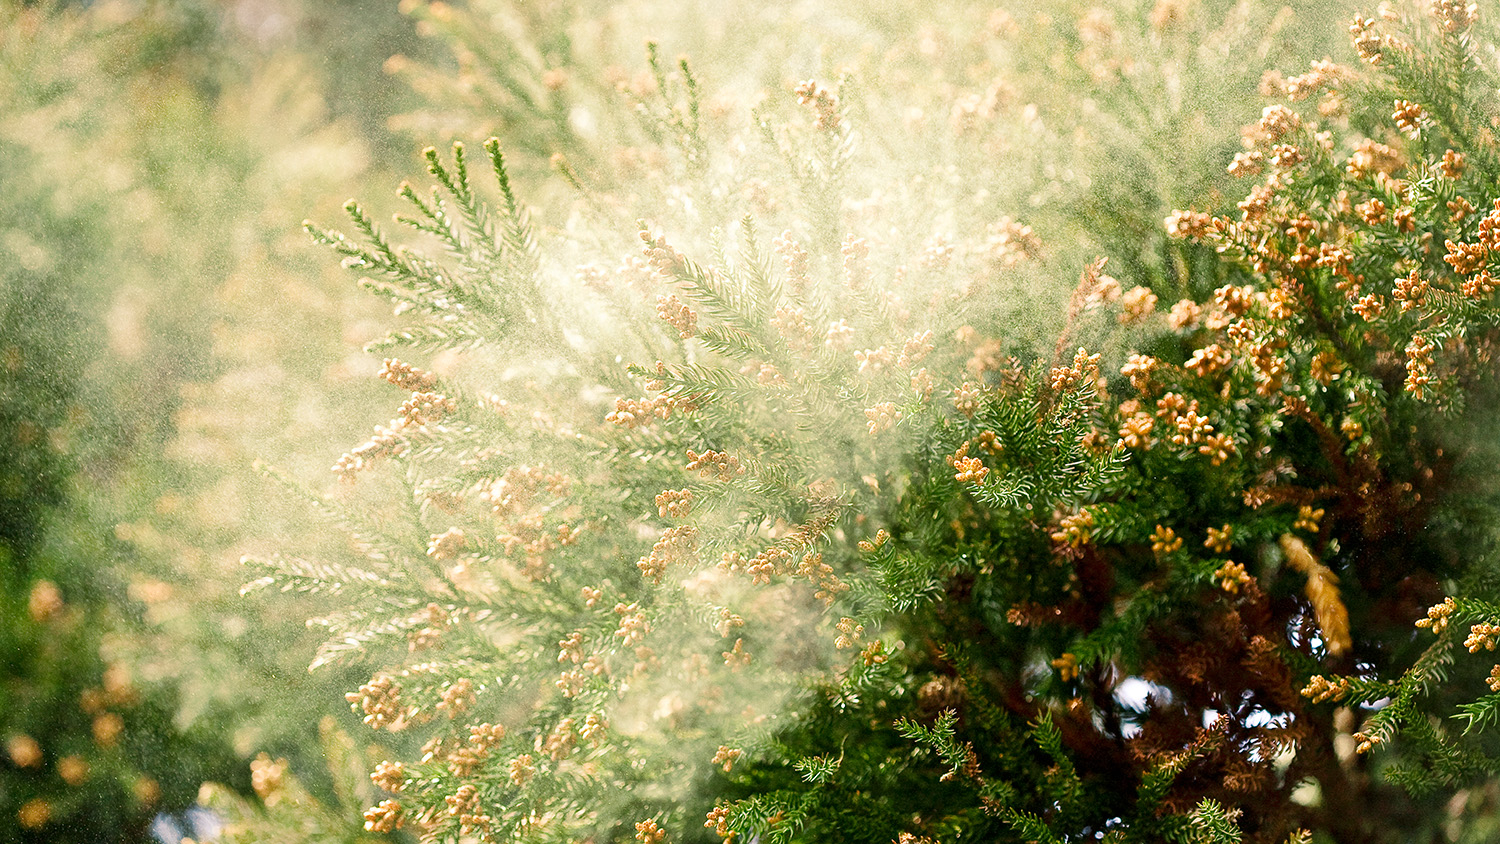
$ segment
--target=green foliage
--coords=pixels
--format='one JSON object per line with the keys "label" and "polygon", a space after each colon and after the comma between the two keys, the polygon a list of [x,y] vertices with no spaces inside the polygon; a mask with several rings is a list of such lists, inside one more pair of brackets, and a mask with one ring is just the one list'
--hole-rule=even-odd
{"label": "green foliage", "polygon": [[[1478,92],[1496,89],[1476,47],[1491,37],[1451,3],[1352,27],[1364,70],[1329,62],[1261,85],[1276,101],[1240,133],[1189,129],[1217,82],[1246,72],[1247,44],[1273,49],[1279,25],[1253,12],[1161,5],[1067,16],[997,14],[983,34],[932,34],[932,49],[891,46],[880,66],[842,72],[836,84],[777,82],[755,110],[715,107],[703,61],[666,63],[653,42],[640,77],[611,102],[583,63],[545,95],[529,84],[550,59],[530,54],[486,79],[513,110],[547,113],[567,99],[611,128],[598,150],[556,121],[518,132],[516,147],[558,154],[559,187],[513,185],[497,139],[486,142],[497,186],[471,184],[464,145],[425,155],[432,191],[403,186],[405,240],[386,235],[360,203],[346,205],[355,237],[309,227],[405,319],[379,348],[422,356],[421,365],[387,359],[382,377],[410,395],[394,420],[338,461],[342,480],[361,485],[383,463],[399,478],[366,514],[343,513],[369,562],[335,566],[288,556],[251,563],[259,583],[334,601],[318,664],[364,663],[374,675],[347,699],[368,724],[426,742],[375,776],[392,795],[364,815],[371,831],[410,826],[434,840],[652,839],[660,825],[674,839],[1204,842],[1391,841],[1430,836],[1444,823],[1438,794],[1493,782],[1492,702],[1446,637],[1424,651],[1410,633],[1421,606],[1458,591],[1449,616],[1471,625],[1469,650],[1494,649],[1494,553],[1463,554],[1496,519],[1487,418],[1498,313],[1487,265],[1500,227],[1495,153]],[[1008,107],[1005,85],[974,92],[1008,50],[1110,94],[1073,112],[1066,85],[1036,89],[1045,110]],[[478,12],[414,4],[413,13],[452,28],[459,57],[484,41]],[[900,82],[927,75],[954,85],[895,98]],[[1468,729],[1454,737],[1430,715],[1453,710]],[[1185,68],[1224,72],[1184,92]],[[1216,171],[1262,177],[1246,192]],[[1015,37],[1024,26],[1054,30],[1052,39]]]}
{"label": "green foliage", "polygon": [[1204,844],[1236,844],[1242,840],[1241,831],[1231,815],[1216,801],[1206,798],[1194,809],[1189,818],[1189,822],[1195,841]]}
{"label": "green foliage", "polygon": [[[1493,136],[1492,22],[1452,3],[1400,5],[1354,27],[1366,69],[1306,62],[1349,53],[1323,4],[1118,3],[1103,7],[828,3],[812,16],[783,4],[725,2],[722,27],[679,3],[402,3],[426,42],[360,4],[282,4],[296,31],[256,28],[260,51],[312,37],[321,62],[266,64],[219,48],[269,6],[187,4],[5,5],[0,234],[0,509],[8,667],[2,736],[40,741],[44,764],[8,744],[3,818],[95,819],[97,835],[140,834],[152,777],[166,808],[184,805],[207,775],[246,785],[210,732],[290,756],[309,788],[257,760],[259,808],[222,796],[245,839],[358,839],[401,818],[435,838],[650,839],[648,820],[685,842],[733,832],[743,840],[1295,841],[1492,839],[1497,712],[1489,654],[1500,611],[1495,551],[1494,297],[1489,273],[1500,172]],[[308,492],[310,443],[355,440],[376,406],[338,357],[372,314],[327,291],[298,250],[266,226],[360,168],[362,146],[325,121],[321,61],[332,53],[326,99],[393,162],[404,145],[386,127],[486,138],[485,160],[423,152],[431,191],[402,184],[397,229],[384,229],[385,201],[349,205],[352,236],[315,231],[400,318],[369,350],[412,357],[432,372],[386,367],[410,401],[340,462],[337,494]],[[377,757],[334,747],[335,772],[310,765],[312,712],[359,685],[352,716],[397,732]],[[104,707],[128,727],[118,746],[90,741],[99,712],[72,703],[115,682],[129,663],[147,677]],[[256,451],[296,465],[265,492],[250,492]],[[1409,625],[1446,594],[1456,598],[1433,643]],[[358,768],[397,758],[408,767],[376,795]],[[248,551],[246,603],[235,602],[221,568]],[[385,67],[419,95],[359,74],[394,51]],[[1290,105],[1257,118],[1256,83]],[[71,786],[58,763],[78,757],[93,773]],[[308,616],[323,644],[286,636]],[[389,124],[380,105],[420,101]]]}

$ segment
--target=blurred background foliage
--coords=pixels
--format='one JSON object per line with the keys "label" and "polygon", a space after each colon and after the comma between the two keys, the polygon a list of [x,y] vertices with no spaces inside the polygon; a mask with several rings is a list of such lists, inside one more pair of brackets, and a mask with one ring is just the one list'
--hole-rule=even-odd
{"label": "blurred background foliage", "polygon": [[[267,491],[250,465],[259,454],[308,471],[295,455],[317,456],[322,437],[348,438],[355,429],[315,404],[327,400],[358,407],[360,390],[342,365],[363,312],[295,234],[296,213],[338,201],[388,140],[381,116],[401,95],[365,57],[410,29],[393,8],[382,18],[355,4],[317,3],[308,11],[264,5],[161,2],[133,4],[5,4],[0,7],[0,432],[0,660],[0,742],[0,840],[140,841],[157,813],[185,810],[209,779],[249,791],[248,758],[266,747],[310,761],[321,715],[338,711],[340,677],[308,677],[295,618],[264,614],[237,597],[237,557],[248,540],[274,544],[278,532],[302,534],[298,510]],[[330,27],[358,35],[339,44],[356,55],[315,48]],[[330,70],[341,77],[340,97],[324,97]]]}
{"label": "blurred background foliage", "polygon": [[171,841],[192,831],[186,812],[201,796],[267,840],[357,840],[365,783],[347,772],[366,763],[341,694],[362,680],[353,673],[305,671],[317,640],[300,621],[313,614],[289,600],[239,597],[239,556],[292,548],[333,557],[346,543],[254,468],[263,458],[317,491],[334,488],[327,466],[390,412],[363,344],[381,335],[383,312],[300,232],[301,218],[333,219],[345,196],[385,196],[402,175],[418,172],[421,146],[498,135],[543,225],[562,228],[571,214],[594,214],[630,238],[635,215],[686,203],[642,94],[652,86],[642,44],[653,39],[669,62],[688,55],[705,95],[705,136],[713,143],[753,143],[752,108],[784,109],[798,80],[847,78],[861,133],[849,195],[890,208],[906,231],[979,230],[1006,215],[1032,226],[1043,247],[1021,326],[1037,343],[1053,336],[1079,267],[1108,253],[1113,274],[1162,289],[1184,284],[1161,224],[1172,208],[1220,206],[1231,191],[1224,170],[1262,104],[1252,95],[1265,70],[1299,72],[1324,55],[1348,59],[1343,23],[1359,5],[1341,0],[1270,3],[1199,0],[936,2],[481,0],[464,4],[354,0],[120,0],[90,3],[0,1],[0,743],[0,841]]}

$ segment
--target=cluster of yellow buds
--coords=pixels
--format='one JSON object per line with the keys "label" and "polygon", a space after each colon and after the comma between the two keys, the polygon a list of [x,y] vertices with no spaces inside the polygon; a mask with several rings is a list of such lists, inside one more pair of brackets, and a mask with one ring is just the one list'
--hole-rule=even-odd
{"label": "cluster of yellow buds", "polygon": [[1207,528],[1206,537],[1203,546],[1219,554],[1227,553],[1232,546],[1233,527],[1226,523],[1222,528]]}
{"label": "cluster of yellow buds", "polygon": [[1158,296],[1147,286],[1137,286],[1124,293],[1120,302],[1122,310],[1118,318],[1119,322],[1126,325],[1139,324],[1155,313],[1159,300]]}
{"label": "cluster of yellow buds", "polygon": [[371,774],[371,781],[379,788],[390,793],[399,793],[404,789],[407,776],[402,762],[394,762],[386,760],[379,763]]}
{"label": "cluster of yellow buds", "polygon": [[1185,364],[1186,368],[1193,371],[1199,378],[1207,378],[1228,368],[1232,362],[1232,357],[1229,350],[1216,343],[1196,350]]}
{"label": "cluster of yellow buds", "polygon": [[[1430,290],[1430,285],[1427,280],[1423,278],[1418,270],[1413,269],[1406,277],[1396,280],[1391,296],[1400,303],[1400,309],[1403,314],[1421,306],[1424,302]],[[1455,254],[1450,251],[1450,255]]]}
{"label": "cluster of yellow buds", "polygon": [[643,254],[652,268],[662,279],[671,279],[683,271],[687,263],[685,256],[669,245],[664,237],[653,237],[648,231],[642,230],[639,235],[643,243]]}
{"label": "cluster of yellow buds", "polygon": [[1248,573],[1243,565],[1228,560],[1214,572],[1214,577],[1218,582],[1221,589],[1231,594],[1237,594],[1241,587],[1250,583],[1254,579]]}
{"label": "cluster of yellow buds", "polygon": [[1183,548],[1184,540],[1176,534],[1172,528],[1157,524],[1150,538],[1152,550],[1157,554],[1170,554]]}
{"label": "cluster of yellow buds", "polygon": [[1205,212],[1197,212],[1189,210],[1175,210],[1164,220],[1168,235],[1175,238],[1196,239],[1204,237],[1208,234],[1212,220],[1212,215]]}
{"label": "cluster of yellow buds", "polygon": [[679,299],[676,294],[657,296],[657,313],[659,318],[677,329],[680,338],[685,339],[695,336],[697,332],[697,320],[696,313]]}
{"label": "cluster of yellow buds", "polygon": [[1077,657],[1071,653],[1064,653],[1058,658],[1051,660],[1051,665],[1058,670],[1060,678],[1065,682],[1069,682],[1077,678],[1079,671]]}
{"label": "cluster of yellow buds", "polygon": [[750,663],[752,658],[751,654],[745,651],[743,645],[743,639],[737,638],[730,651],[721,652],[726,665],[737,671]]}
{"label": "cluster of yellow buds", "polygon": [[1439,165],[1439,170],[1444,177],[1451,180],[1457,180],[1462,176],[1466,168],[1466,155],[1448,148],[1445,152]]}
{"label": "cluster of yellow buds", "polygon": [[584,635],[582,631],[574,631],[558,642],[559,652],[557,662],[562,663],[571,662],[575,664],[580,663],[583,659],[583,647]]}
{"label": "cluster of yellow buds", "polygon": [[393,358],[385,358],[378,376],[392,384],[412,392],[422,392],[430,390],[438,383],[435,375]]}
{"label": "cluster of yellow buds", "polygon": [[742,617],[723,607],[720,611],[720,616],[719,620],[715,625],[715,629],[720,637],[727,637],[732,630],[744,626],[744,621]]}
{"label": "cluster of yellow buds", "polygon": [[[1237,153],[1225,171],[1236,178],[1243,178],[1258,175],[1263,171],[1264,154],[1259,150],[1248,150]],[[1208,229],[1205,223],[1203,234],[1207,234]],[[1209,217],[1208,223],[1213,219],[1205,213],[1204,217]],[[1171,218],[1168,218],[1170,232]]]}
{"label": "cluster of yellow buds", "polygon": [[660,828],[653,819],[635,823],[636,834],[635,839],[642,844],[659,844],[665,838],[666,832]]}
{"label": "cluster of yellow buds", "polygon": [[1122,424],[1118,432],[1122,443],[1127,447],[1133,449],[1143,449],[1149,447],[1154,426],[1154,420],[1151,415],[1143,411],[1138,411],[1127,417]]}
{"label": "cluster of yellow buds", "polygon": [[1269,141],[1276,141],[1300,129],[1302,125],[1301,117],[1296,111],[1277,103],[1264,107],[1258,126],[1259,129]]}
{"label": "cluster of yellow buds", "polygon": [[777,367],[769,363],[761,363],[757,366],[751,364],[751,369],[754,373],[758,384],[764,386],[784,388],[788,386],[788,382]]}
{"label": "cluster of yellow buds", "polygon": [[925,366],[912,373],[912,392],[925,403],[927,399],[932,399],[933,393],[933,378],[932,373],[928,372]]}
{"label": "cluster of yellow buds", "polygon": [[1478,6],[1474,3],[1464,3],[1459,0],[1433,0],[1432,7],[1432,14],[1444,32],[1450,34],[1460,34],[1471,28],[1478,18]]}
{"label": "cluster of yellow buds", "polygon": [[1451,617],[1458,607],[1452,597],[1445,597],[1443,602],[1429,608],[1426,617],[1415,622],[1415,626],[1421,628],[1430,628],[1434,634],[1440,635],[1446,631]]}
{"label": "cluster of yellow buds", "polygon": [[862,540],[858,543],[858,547],[861,552],[868,553],[875,551],[884,545],[891,539],[890,534],[883,528],[878,530],[874,538],[870,540]]}
{"label": "cluster of yellow buds", "polygon": [[662,576],[670,566],[691,561],[696,551],[697,529],[691,526],[680,526],[665,530],[649,553],[637,562],[637,566],[644,577],[654,583],[660,583]]}
{"label": "cluster of yellow buds", "polygon": [[1283,168],[1291,168],[1306,160],[1306,156],[1297,146],[1286,144],[1280,144],[1273,147],[1270,160],[1273,165]]}
{"label": "cluster of yellow buds", "polygon": [[509,761],[508,768],[508,778],[511,783],[518,787],[524,786],[535,776],[536,770],[533,758],[530,754],[523,754]]}
{"label": "cluster of yellow buds", "polygon": [[369,832],[388,833],[401,828],[404,824],[404,817],[403,810],[398,802],[391,800],[385,800],[378,805],[369,809],[364,812],[364,829]]}
{"label": "cluster of yellow buds", "polygon": [[982,389],[980,385],[966,381],[955,390],[953,401],[955,409],[967,417],[972,417],[978,411]]}
{"label": "cluster of yellow buds", "polygon": [[968,456],[970,443],[965,442],[954,454],[948,457],[946,462],[956,470],[955,480],[961,483],[967,483],[982,484],[990,471],[979,458]]}
{"label": "cluster of yellow buds", "polygon": [[735,748],[731,748],[724,745],[720,745],[712,759],[712,764],[722,767],[723,771],[727,773],[731,771],[733,764],[744,755],[742,750]]}
{"label": "cluster of yellow buds", "polygon": [[584,723],[578,730],[579,737],[597,747],[603,742],[608,725],[607,721],[601,716],[596,713],[589,713],[586,717]]}
{"label": "cluster of yellow buds", "polygon": [[470,735],[468,743],[446,751],[445,760],[450,772],[457,777],[465,777],[471,774],[489,757],[491,749],[504,737],[505,731],[503,726],[485,723],[478,725],[471,725],[469,729]]}
{"label": "cluster of yellow buds", "polygon": [[640,642],[651,629],[644,612],[634,603],[627,605],[619,602],[614,609],[615,613],[622,617],[615,635],[623,640],[623,644],[627,646]]}
{"label": "cluster of yellow buds", "polygon": [[1430,337],[1418,333],[1412,337],[1406,348],[1406,366],[1407,374],[1404,384],[1404,390],[1419,399],[1425,398],[1427,389],[1432,383],[1431,369],[1435,362],[1433,356],[1436,346]]}
{"label": "cluster of yellow buds", "polygon": [[1385,305],[1383,300],[1378,294],[1367,294],[1362,297],[1352,306],[1352,310],[1365,321],[1372,322],[1380,318],[1384,310]]}
{"label": "cluster of yellow buds", "polygon": [[872,350],[868,349],[854,352],[854,356],[860,375],[877,373],[883,370],[885,366],[892,363],[894,359],[892,354],[884,345]]}
{"label": "cluster of yellow buds", "polygon": [[436,708],[440,711],[446,711],[450,717],[456,717],[469,709],[475,701],[476,695],[472,681],[467,678],[461,678],[447,685],[443,690]]}
{"label": "cluster of yellow buds", "polygon": [[1350,692],[1351,681],[1347,678],[1338,678],[1331,680],[1321,675],[1311,677],[1306,687],[1301,690],[1301,695],[1311,699],[1316,703],[1320,703],[1330,700],[1340,701]]}
{"label": "cluster of yellow buds", "polygon": [[831,323],[825,333],[825,345],[829,350],[839,351],[847,348],[853,340],[854,329],[848,325],[846,320],[840,319]]}
{"label": "cluster of yellow buds", "polygon": [[523,466],[511,466],[496,480],[481,485],[480,499],[490,504],[494,513],[504,517],[525,511],[543,491],[557,498],[567,496],[571,488],[571,479],[564,473],[551,471],[542,466]]}
{"label": "cluster of yellow buds", "polygon": [[769,584],[773,576],[783,573],[790,565],[792,558],[791,553],[780,547],[773,546],[762,551],[745,564],[744,570],[751,575],[752,584],[759,585]]}
{"label": "cluster of yellow buds", "polygon": [[[250,763],[252,788],[256,794],[268,807],[276,805],[281,799],[288,766],[287,760],[283,758],[272,760],[268,754],[262,752]],[[77,757],[67,757],[67,759],[77,759]]]}
{"label": "cluster of yellow buds", "polygon": [[[1176,415],[1173,420],[1176,429],[1170,438],[1173,443],[1180,446],[1195,446],[1202,443],[1216,431],[1213,424],[1209,422],[1207,417],[1198,413],[1197,400],[1193,401],[1182,413]],[[1218,441],[1221,446],[1223,441]]]}
{"label": "cluster of yellow buds", "polygon": [[732,834],[728,826],[730,808],[726,805],[720,805],[709,811],[704,824],[705,828],[714,829],[716,834],[727,840]]}
{"label": "cluster of yellow buds", "polygon": [[566,717],[561,719],[544,740],[538,737],[539,750],[545,753],[554,761],[560,761],[569,757],[576,747],[578,735],[574,728],[576,723],[573,718]]}
{"label": "cluster of yellow buds", "polygon": [[867,419],[867,427],[870,435],[875,436],[891,428],[896,422],[902,418],[903,414],[896,406],[894,402],[884,402],[867,409],[864,412]]}
{"label": "cluster of yellow buds", "polygon": [[1402,132],[1414,137],[1419,133],[1427,121],[1426,116],[1421,106],[1416,103],[1403,99],[1396,99],[1393,105],[1392,118]]}
{"label": "cluster of yellow buds", "polygon": [[17,768],[35,768],[43,762],[42,745],[30,736],[24,735],[10,736],[5,743],[6,754]]}
{"label": "cluster of yellow buds", "polygon": [[1482,649],[1492,651],[1500,644],[1500,625],[1492,624],[1488,622],[1479,622],[1472,625],[1464,643],[1469,652],[1475,653]]}
{"label": "cluster of yellow buds", "polygon": [[1322,385],[1327,386],[1340,377],[1347,367],[1332,351],[1322,351],[1313,357],[1309,366],[1310,375]]}
{"label": "cluster of yellow buds", "polygon": [[1379,199],[1372,199],[1356,206],[1355,211],[1368,226],[1379,226],[1387,220],[1388,206]]}
{"label": "cluster of yellow buds", "polygon": [[930,329],[916,334],[904,341],[902,350],[896,360],[896,365],[903,369],[908,369],[921,361],[934,349],[934,345],[931,341],[932,335]]}
{"label": "cluster of yellow buds", "polygon": [[1102,356],[1098,354],[1089,355],[1084,347],[1079,347],[1070,366],[1053,368],[1050,373],[1049,384],[1054,392],[1063,392],[1080,383],[1092,385],[1098,379],[1098,366]]}
{"label": "cluster of yellow buds", "polygon": [[1299,509],[1298,515],[1293,525],[1294,530],[1304,530],[1310,533],[1317,533],[1320,528],[1320,522],[1325,514],[1325,508],[1315,508],[1310,505],[1301,505]]}
{"label": "cluster of yellow buds", "polygon": [[373,729],[387,728],[394,731],[400,728],[404,723],[407,712],[401,705],[401,687],[389,675],[378,675],[360,687],[359,691],[347,693],[345,697],[357,713],[363,713],[363,721]]}
{"label": "cluster of yellow buds", "polygon": [[806,351],[812,349],[812,329],[806,318],[805,308],[789,306],[778,306],[769,323],[781,338],[794,348]]}
{"label": "cluster of yellow buds", "polygon": [[[823,601],[825,605],[830,606],[838,595],[846,591],[851,587],[839,579],[831,566],[824,561],[821,553],[811,552],[803,556],[794,574],[809,579],[817,588],[814,596]],[[861,542],[861,547],[869,543]]]}
{"label": "cluster of yellow buds", "polygon": [[654,502],[658,508],[659,518],[683,518],[689,514],[694,500],[694,494],[686,488],[679,490],[666,490],[655,496]]}
{"label": "cluster of yellow buds", "polygon": [[444,798],[449,816],[458,817],[462,833],[477,832],[483,838],[488,837],[492,818],[482,812],[477,788],[472,783],[466,783],[458,788],[455,793]]}
{"label": "cluster of yellow buds", "polygon": [[614,410],[604,417],[607,422],[629,428],[636,428],[650,423],[655,419],[669,419],[675,410],[689,410],[692,405],[670,396],[660,396],[652,398],[631,399],[617,396]]}
{"label": "cluster of yellow buds", "polygon": [[955,249],[947,236],[940,234],[936,234],[924,241],[922,255],[917,259],[917,264],[920,268],[930,270],[940,270],[947,267],[954,253]]}
{"label": "cluster of yellow buds", "polygon": [[1313,61],[1307,73],[1287,78],[1284,85],[1285,93],[1291,101],[1302,101],[1325,89],[1336,89],[1349,74],[1349,69],[1325,59]]}
{"label": "cluster of yellow buds", "polygon": [[1489,246],[1482,242],[1475,243],[1446,240],[1445,247],[1447,251],[1443,260],[1453,268],[1454,272],[1462,276],[1471,275],[1487,266],[1489,250]]}
{"label": "cluster of yellow buds", "polygon": [[1460,292],[1466,297],[1472,299],[1485,299],[1495,290],[1497,283],[1488,270],[1484,270],[1471,277],[1464,278],[1460,283]]}
{"label": "cluster of yellow buds", "polygon": [[418,426],[436,423],[457,409],[457,404],[452,398],[433,392],[415,392],[399,409],[400,416],[409,424]]}
{"label": "cluster of yellow buds", "polygon": [[986,243],[986,247],[993,260],[1004,268],[1012,267],[1027,259],[1035,259],[1041,256],[1042,244],[1031,227],[1006,216],[990,226]]}
{"label": "cluster of yellow buds", "polygon": [[1358,179],[1367,177],[1370,173],[1383,173],[1391,175],[1406,167],[1406,159],[1399,151],[1371,139],[1367,139],[1359,144],[1346,162],[1345,171],[1352,178]]}
{"label": "cluster of yellow buds", "polygon": [[726,453],[710,450],[699,454],[688,448],[686,452],[689,462],[685,467],[689,472],[696,471],[704,477],[713,477],[722,482],[728,482],[746,472],[737,458]]}
{"label": "cluster of yellow buds", "polygon": [[28,613],[31,619],[38,623],[42,623],[61,613],[65,606],[61,591],[56,584],[49,580],[44,579],[36,581],[28,596]]}
{"label": "cluster of yellow buds", "polygon": [[843,649],[852,648],[862,638],[865,628],[848,617],[842,617],[835,627],[839,633],[836,639],[835,644],[837,649]]}
{"label": "cluster of yellow buds", "polygon": [[955,457],[953,465],[956,470],[955,480],[964,483],[982,484],[990,471],[978,457]]}
{"label": "cluster of yellow buds", "polygon": [[1356,749],[1356,754],[1363,754],[1369,752],[1375,746],[1384,742],[1384,738],[1378,735],[1373,735],[1362,732],[1354,732],[1351,737],[1357,742]]}
{"label": "cluster of yellow buds", "polygon": [[1167,318],[1168,326],[1176,331],[1184,331],[1196,328],[1203,318],[1203,307],[1192,299],[1183,299],[1175,303],[1169,312]]}
{"label": "cluster of yellow buds", "polygon": [[1065,516],[1059,520],[1058,529],[1050,534],[1052,541],[1075,549],[1089,543],[1092,538],[1092,529],[1095,524],[1095,516],[1089,509],[1083,509],[1075,513]]}
{"label": "cluster of yellow buds", "polygon": [[371,439],[341,456],[331,470],[345,482],[352,482],[358,472],[380,457],[400,455],[406,446],[400,433],[406,424],[405,418],[399,418],[384,426],[377,426]]}

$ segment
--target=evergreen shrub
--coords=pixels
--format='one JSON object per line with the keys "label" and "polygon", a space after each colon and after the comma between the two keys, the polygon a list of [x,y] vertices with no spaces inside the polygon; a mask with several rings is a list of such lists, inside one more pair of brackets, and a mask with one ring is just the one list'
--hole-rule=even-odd
{"label": "evergreen shrub", "polygon": [[[1483,656],[1500,642],[1494,527],[1496,285],[1487,262],[1500,243],[1493,23],[1461,3],[1394,4],[1349,26],[1356,55],[1262,80],[1268,103],[1226,168],[1241,184],[1136,233],[1160,255],[1074,256],[965,183],[878,157],[900,146],[856,78],[806,82],[763,101],[744,124],[709,104],[691,65],[648,53],[648,74],[621,83],[646,141],[617,152],[637,173],[610,184],[567,156],[553,164],[577,195],[563,210],[529,209],[497,141],[425,153],[431,189],[402,184],[404,244],[351,201],[352,236],[308,227],[402,317],[378,350],[384,379],[406,396],[395,416],[334,467],[351,490],[383,480],[372,496],[307,497],[354,538],[350,560],[249,559],[258,586],[326,595],[328,639],[313,664],[373,663],[373,676],[347,699],[370,727],[411,748],[375,765],[367,831],[409,830],[425,840],[1343,842],[1481,839],[1492,826],[1500,668]],[[1103,12],[1079,36],[1100,83],[1131,78]],[[952,112],[953,135],[1005,98]],[[1120,209],[1106,242],[1128,249],[1130,209]],[[1152,25],[1167,31],[1187,8],[1161,2]],[[1050,295],[1063,270],[1078,278],[1071,295]]]}

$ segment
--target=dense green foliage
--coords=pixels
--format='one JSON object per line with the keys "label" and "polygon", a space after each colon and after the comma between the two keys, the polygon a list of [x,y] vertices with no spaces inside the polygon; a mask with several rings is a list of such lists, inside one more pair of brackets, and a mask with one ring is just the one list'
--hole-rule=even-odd
{"label": "dense green foliage", "polygon": [[[339,459],[335,471],[357,485],[382,462],[400,485],[369,500],[312,500],[355,538],[357,555],[321,563],[291,556],[251,559],[256,585],[327,596],[339,608],[316,621],[331,633],[314,664],[374,662],[381,668],[348,699],[369,726],[426,739],[420,758],[381,762],[372,780],[392,794],[366,813],[366,829],[415,828],[428,839],[1399,841],[1442,835],[1480,841],[1493,826],[1489,811],[1449,809],[1455,791],[1494,782],[1487,737],[1434,727],[1428,716],[1474,698],[1482,666],[1453,671],[1450,620],[1473,626],[1470,651],[1491,648],[1495,310],[1487,267],[1500,217],[1485,24],[1448,2],[1357,20],[1350,30],[1364,66],[1323,62],[1259,82],[1271,102],[1243,131],[1243,147],[1206,143],[1173,121],[1165,140],[1124,117],[1159,82],[1219,66],[1203,35],[1250,37],[1246,12],[1160,4],[1149,15],[1091,10],[1081,18],[1064,67],[1080,69],[1118,105],[1090,101],[1069,143],[1057,143],[1035,105],[1009,105],[1003,82],[973,100],[944,91],[951,109],[893,106],[900,62],[772,93],[750,112],[710,105],[703,74],[649,46],[644,73],[617,86],[639,121],[621,129],[618,173],[566,131],[544,141],[575,196],[567,213],[530,210],[513,184],[501,142],[427,150],[431,193],[402,185],[414,248],[393,241],[357,202],[348,205],[354,236],[311,228],[403,321],[374,351],[426,358],[424,368],[387,356],[384,379],[411,395],[391,422]],[[971,79],[995,68],[983,56],[1019,31],[1052,22],[996,13],[987,28],[921,53],[976,62]],[[1156,182],[1100,166],[1083,185],[1061,178],[1017,188],[1028,153],[1041,170],[1101,160],[1154,168]],[[1264,176],[1247,190],[1162,172],[1178,146],[1241,178]],[[1430,649],[1411,625],[1445,594],[1462,595],[1451,610],[1432,610],[1443,637]],[[1470,725],[1494,720],[1493,695],[1458,709]],[[1128,49],[1136,31],[1169,58],[1153,63]],[[471,45],[450,6],[421,7]],[[498,69],[492,80],[524,105],[523,82]],[[1178,108],[1189,96],[1165,81],[1156,93]],[[1055,279],[1083,270],[1070,298]]]}
{"label": "dense green foliage", "polygon": [[[1500,620],[1495,563],[1495,298],[1488,260],[1500,241],[1494,20],[1455,2],[1393,3],[1356,20],[1334,0],[1277,7],[1207,0],[1074,4],[649,2],[141,2],[0,4],[0,764],[0,840],[142,840],[153,814],[203,800],[228,822],[227,841],[889,841],[1480,842],[1495,837]],[[350,190],[348,234],[290,220],[329,217]],[[316,245],[333,249],[375,297],[360,298]],[[329,449],[390,418],[333,466]],[[428,175],[386,192],[413,165]]]}

